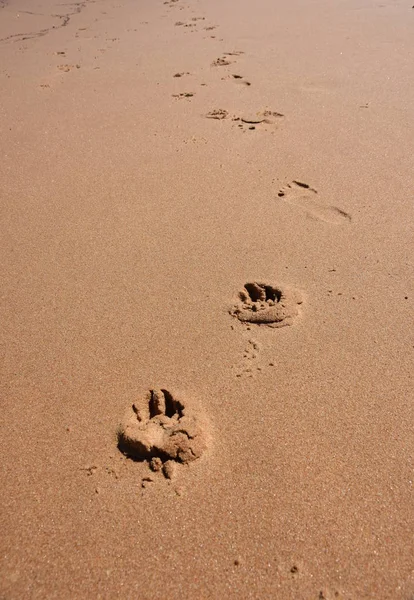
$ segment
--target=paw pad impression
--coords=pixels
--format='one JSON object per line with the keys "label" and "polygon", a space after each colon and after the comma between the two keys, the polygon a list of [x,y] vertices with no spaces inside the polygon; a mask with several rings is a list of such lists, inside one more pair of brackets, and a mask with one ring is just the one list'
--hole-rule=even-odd
{"label": "paw pad impression", "polygon": [[181,463],[188,463],[197,459],[202,455],[207,445],[205,432],[198,417],[194,415],[188,415],[184,402],[178,399],[165,389],[153,389],[129,408],[118,430],[118,448],[127,456],[139,461],[158,459],[163,463],[172,460]]}
{"label": "paw pad impression", "polygon": [[299,307],[303,301],[301,294],[296,290],[279,286],[274,286],[263,283],[252,282],[245,284],[244,289],[240,292],[238,301],[230,311],[231,314],[242,322],[268,326],[274,328],[292,325],[295,319],[299,314]]}

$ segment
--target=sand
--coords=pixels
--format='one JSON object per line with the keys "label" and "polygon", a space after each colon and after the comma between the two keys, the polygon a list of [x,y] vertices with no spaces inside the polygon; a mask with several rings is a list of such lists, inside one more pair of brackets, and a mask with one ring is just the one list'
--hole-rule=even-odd
{"label": "sand", "polygon": [[[203,0],[102,0],[63,4],[53,0],[7,0],[0,3],[1,219],[1,538],[0,597],[6,599],[156,599],[411,600],[414,596],[413,416],[414,184],[413,8],[401,0],[293,1]],[[152,390],[176,391],[188,415],[202,427],[203,449],[192,461],[180,460],[181,446],[165,459],[163,446],[133,460],[117,446],[125,412]],[[283,328],[238,319],[233,311],[247,282],[301,293],[301,301]],[[180,419],[164,408],[165,419]]]}

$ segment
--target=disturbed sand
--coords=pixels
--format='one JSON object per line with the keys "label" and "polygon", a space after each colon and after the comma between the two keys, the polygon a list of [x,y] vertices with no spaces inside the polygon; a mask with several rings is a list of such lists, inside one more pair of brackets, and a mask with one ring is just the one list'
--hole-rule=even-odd
{"label": "disturbed sand", "polygon": [[[1,227],[1,533],[0,598],[160,599],[411,600],[414,596],[413,410],[414,338],[414,177],[413,8],[401,0],[302,1],[249,0],[101,0],[67,3],[50,0],[0,1]],[[125,411],[134,407],[146,461],[133,460],[118,443]],[[262,311],[288,321],[284,327],[268,327],[264,320],[234,317]],[[193,433],[179,424],[188,415],[203,443],[187,461]],[[300,291],[300,306],[278,307],[284,289]],[[161,439],[167,430],[185,437],[185,446]],[[180,390],[177,398],[153,390]]]}

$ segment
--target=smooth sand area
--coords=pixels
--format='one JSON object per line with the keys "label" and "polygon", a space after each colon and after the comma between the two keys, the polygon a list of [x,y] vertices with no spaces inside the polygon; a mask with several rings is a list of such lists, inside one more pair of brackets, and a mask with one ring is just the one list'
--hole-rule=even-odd
{"label": "smooth sand area", "polygon": [[403,0],[95,0],[67,3],[56,0],[0,0],[1,366],[0,599],[263,600],[414,600],[414,384],[414,69],[414,9]]}

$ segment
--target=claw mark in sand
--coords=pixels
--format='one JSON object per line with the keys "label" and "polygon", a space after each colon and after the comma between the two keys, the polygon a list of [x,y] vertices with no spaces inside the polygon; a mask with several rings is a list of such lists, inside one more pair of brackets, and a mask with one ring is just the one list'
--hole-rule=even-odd
{"label": "claw mark in sand", "polygon": [[128,410],[118,430],[118,447],[123,454],[137,461],[148,461],[153,471],[162,470],[169,479],[175,466],[169,463],[180,463],[185,464],[200,458],[207,446],[207,438],[205,425],[198,416],[189,414],[184,402],[165,389],[153,389],[133,404]]}
{"label": "claw mark in sand", "polygon": [[303,298],[299,291],[289,288],[279,286],[275,286],[263,283],[252,282],[245,284],[244,289],[239,293],[238,302],[230,309],[230,314],[235,317],[240,321],[247,324],[251,323],[276,328],[291,325],[299,315],[299,307],[303,302]]}
{"label": "claw mark in sand", "polygon": [[333,205],[325,206],[319,203],[316,199],[318,193],[316,189],[312,187],[308,184],[297,180],[296,179],[279,190],[278,197],[282,200],[291,205],[296,206],[304,210],[309,217],[331,224],[339,225],[351,222],[352,218],[350,214],[343,210]]}

